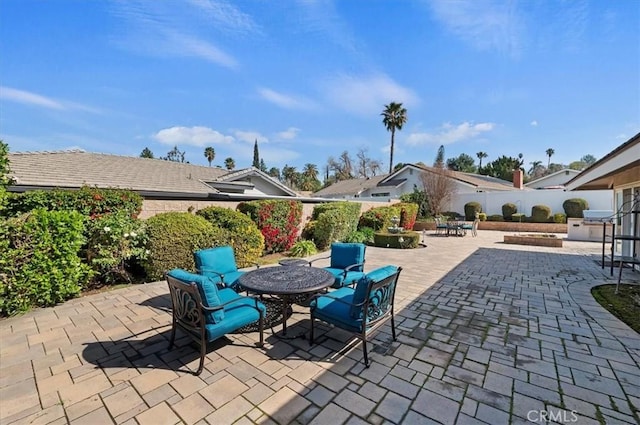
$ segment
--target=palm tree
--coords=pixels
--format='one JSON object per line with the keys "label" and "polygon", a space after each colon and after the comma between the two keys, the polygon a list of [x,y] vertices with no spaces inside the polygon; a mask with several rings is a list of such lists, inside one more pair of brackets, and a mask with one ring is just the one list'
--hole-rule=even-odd
{"label": "palm tree", "polygon": [[233,158],[229,157],[225,159],[225,167],[226,169],[231,171],[232,170],[235,168],[235,162]]}
{"label": "palm tree", "polygon": [[478,173],[482,168],[482,159],[488,157],[488,155],[486,152],[480,151],[481,152],[477,152],[476,155],[479,160]]}
{"label": "palm tree", "polygon": [[550,161],[552,154],[553,156],[555,152],[554,149],[550,148],[546,150],[546,154],[548,157],[548,164],[547,169],[549,169],[550,165]]}
{"label": "palm tree", "polygon": [[402,103],[392,102],[385,106],[385,108],[382,114],[383,118],[383,123],[387,130],[391,132],[390,156],[389,173],[392,173],[393,169],[393,161],[395,138],[395,130],[401,130],[403,126],[407,121],[407,110],[402,107]]}
{"label": "palm tree", "polygon": [[211,166],[211,164],[215,157],[215,151],[213,147],[206,147],[204,151],[204,155],[207,159],[209,163],[210,168]]}

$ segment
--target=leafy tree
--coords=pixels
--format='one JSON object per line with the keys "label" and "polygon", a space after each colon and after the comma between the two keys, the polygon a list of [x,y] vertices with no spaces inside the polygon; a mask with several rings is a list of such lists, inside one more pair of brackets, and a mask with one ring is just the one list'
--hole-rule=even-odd
{"label": "leafy tree", "polygon": [[529,171],[528,173],[531,177],[533,179],[537,179],[544,176],[546,172],[546,168],[542,165],[542,161],[534,161],[530,163],[532,166]]}
{"label": "leafy tree", "polygon": [[456,171],[471,173],[476,173],[475,160],[469,155],[463,153],[456,158],[449,158],[447,161],[447,168],[451,170]]}
{"label": "leafy tree", "polygon": [[204,155],[207,159],[209,164],[209,167],[211,167],[211,164],[215,157],[215,151],[213,147],[206,147],[204,151]]}
{"label": "leafy tree", "polygon": [[268,172],[268,174],[272,177],[276,178],[279,180],[281,179],[281,175],[280,170],[276,167],[271,167]]}
{"label": "leafy tree", "polygon": [[233,158],[229,157],[227,158],[226,158],[224,162],[225,164],[225,168],[230,171],[234,169],[235,167],[235,162]]}
{"label": "leafy tree", "polygon": [[263,159],[260,159],[260,162],[259,167],[260,171],[267,172],[267,168],[265,163]]}
{"label": "leafy tree", "polygon": [[436,167],[444,168],[445,154],[445,150],[443,145],[440,145],[437,152],[436,158],[434,162],[433,166]]}
{"label": "leafy tree", "polygon": [[295,167],[289,166],[285,164],[285,165],[282,170],[282,178],[284,179],[284,183],[288,185],[289,187],[294,188],[296,187],[297,174],[298,174]]}
{"label": "leafy tree", "polygon": [[393,172],[395,172],[399,170],[406,165],[408,164],[403,163],[400,163],[396,164],[393,168]]}
{"label": "leafy tree", "polygon": [[[9,146],[0,138],[0,216],[4,208],[6,197],[6,187],[12,184],[13,182],[9,175],[10,171],[8,155],[9,151]],[[4,220],[0,218],[0,227],[4,224]],[[3,242],[0,242],[0,248],[4,248]]]}
{"label": "leafy tree", "polygon": [[555,152],[554,149],[550,148],[549,148],[545,151],[548,158],[548,163],[547,168],[550,168],[550,162],[551,156],[553,156]]}
{"label": "leafy tree", "polygon": [[306,191],[318,191],[321,187],[321,183],[318,179],[319,170],[315,164],[307,163],[304,167],[300,177],[300,189]]}
{"label": "leafy tree", "polygon": [[162,157],[161,159],[173,162],[179,162],[184,163],[185,161],[185,151],[180,151],[177,146],[176,144],[172,150],[168,152],[166,157]]}
{"label": "leafy tree", "polygon": [[574,161],[570,163],[568,167],[569,169],[578,170],[582,170],[586,168],[587,166],[586,162],[582,161]]}
{"label": "leafy tree", "polygon": [[511,181],[513,177],[513,171],[519,169],[522,165],[522,159],[517,158],[509,157],[503,155],[483,168],[483,174],[509,181]]}
{"label": "leafy tree", "polygon": [[147,147],[145,147],[142,151],[140,155],[141,158],[148,158],[153,159],[154,157],[154,155],[152,151]]}
{"label": "leafy tree", "polygon": [[477,158],[479,159],[478,172],[481,172],[482,168],[482,162],[483,158],[487,158],[488,156],[489,155],[485,152],[481,151],[476,153]]}
{"label": "leafy tree", "polygon": [[589,166],[596,162],[598,160],[593,155],[589,154],[582,156],[581,161],[583,162],[588,166]]}
{"label": "leafy tree", "polygon": [[260,161],[258,147],[258,143],[256,138],[254,144],[253,159],[252,166],[256,168],[260,169]]}
{"label": "leafy tree", "polygon": [[401,130],[403,126],[407,121],[407,110],[402,107],[402,103],[392,102],[385,106],[385,110],[380,114],[383,116],[383,123],[387,130],[391,132],[390,156],[389,173],[391,173],[393,169],[393,161],[395,138],[395,130]]}

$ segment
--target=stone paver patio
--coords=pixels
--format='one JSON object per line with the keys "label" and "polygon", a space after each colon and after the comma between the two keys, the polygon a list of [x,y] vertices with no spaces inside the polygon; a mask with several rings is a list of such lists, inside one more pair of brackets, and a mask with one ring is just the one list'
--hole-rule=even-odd
{"label": "stone paver patio", "polygon": [[[257,333],[235,334],[213,344],[200,377],[185,371],[197,367],[198,353],[184,338],[175,350],[166,349],[171,326],[167,283],[157,282],[79,298],[59,306],[0,321],[0,424],[250,424],[394,424],[489,424],[560,423],[599,424],[639,423],[640,395],[640,336],[600,307],[589,294],[591,286],[614,281],[598,264],[600,249],[599,243],[565,241],[565,248],[543,248],[501,244],[503,232],[481,231],[477,237],[426,237],[428,248],[412,250],[367,249],[367,270],[390,263],[403,266],[396,299],[397,342],[391,340],[389,324],[375,336],[371,349],[372,366],[363,368],[361,347],[341,332],[324,327],[316,345],[310,347],[305,339],[283,340],[266,331],[266,347],[256,349]],[[308,329],[310,316],[296,313],[290,320],[292,334]],[[625,271],[624,281],[638,283],[639,274]]]}

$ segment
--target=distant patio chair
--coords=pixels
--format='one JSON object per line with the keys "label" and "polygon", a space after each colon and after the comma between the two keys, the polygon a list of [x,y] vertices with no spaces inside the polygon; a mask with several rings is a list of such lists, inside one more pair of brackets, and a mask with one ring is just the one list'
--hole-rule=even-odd
{"label": "distant patio chair", "polygon": [[480,218],[476,218],[473,222],[471,232],[472,236],[475,237],[477,236],[477,232],[480,220],[478,219]]}
{"label": "distant patio chair", "polygon": [[218,289],[218,285],[212,278],[198,274],[191,273],[181,269],[173,269],[166,274],[166,279],[169,286],[172,305],[172,326],[169,349],[173,348],[177,329],[181,329],[194,341],[200,345],[200,363],[195,375],[199,375],[202,371],[207,350],[207,343],[217,339],[244,326],[258,322],[259,338],[258,347],[263,346],[263,339],[264,318],[266,311],[265,306],[255,298],[240,295],[230,288]]}
{"label": "distant patio chair", "polygon": [[212,248],[204,249],[194,252],[194,259],[196,266],[197,272],[202,275],[212,278],[219,286],[237,289],[237,282],[240,276],[246,272],[238,270],[233,248],[230,246],[222,246]]}
{"label": "distant patio chair", "polygon": [[350,332],[362,341],[365,367],[370,367],[366,343],[369,335],[390,319],[393,340],[396,339],[394,316],[394,298],[398,278],[402,268],[389,265],[374,270],[368,273],[359,280],[355,288],[349,287],[343,287],[335,291],[315,296],[310,305],[311,318],[310,345],[314,343],[314,321],[318,319]]}
{"label": "distant patio chair", "polygon": [[366,245],[359,243],[340,243],[336,242],[331,244],[331,256],[321,257],[310,261],[308,265],[312,266],[315,261],[326,259],[330,259],[330,266],[323,268],[335,276],[335,281],[332,288],[340,288],[344,286],[351,285],[358,281],[364,274],[364,269]]}
{"label": "distant patio chair", "polygon": [[436,231],[436,235],[440,234],[444,234],[447,232],[448,226],[446,221],[444,221],[442,217],[435,217]]}

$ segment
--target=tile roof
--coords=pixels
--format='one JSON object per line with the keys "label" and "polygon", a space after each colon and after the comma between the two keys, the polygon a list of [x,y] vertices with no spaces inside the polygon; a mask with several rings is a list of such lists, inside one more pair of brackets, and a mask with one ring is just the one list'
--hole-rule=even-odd
{"label": "tile roof", "polygon": [[[448,170],[448,171],[453,178],[457,180],[475,187],[479,190],[493,191],[502,190],[513,190],[514,186],[511,182],[494,177],[485,175]],[[410,165],[423,170],[430,171],[434,168],[433,167],[418,165]]]}
{"label": "tile roof", "polygon": [[314,197],[339,196],[355,196],[363,191],[377,186],[379,182],[389,175],[386,174],[385,175],[375,176],[368,178],[352,179],[339,181],[314,193]]}
{"label": "tile roof", "polygon": [[153,159],[86,152],[75,150],[71,151],[9,153],[11,175],[15,180],[15,186],[75,188],[85,185],[106,188],[120,188],[140,191],[163,192],[204,195],[217,192],[203,181],[213,181],[229,172],[224,169]]}

